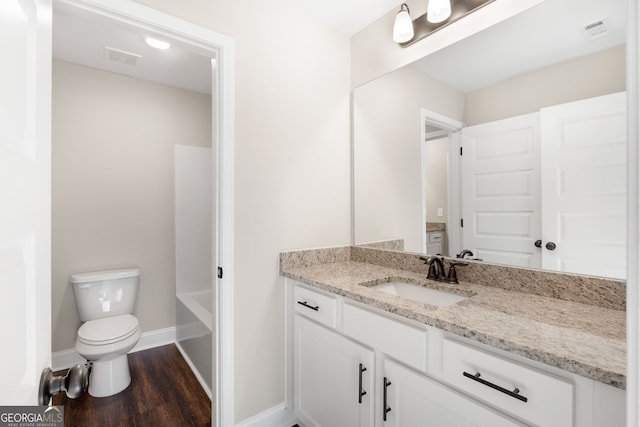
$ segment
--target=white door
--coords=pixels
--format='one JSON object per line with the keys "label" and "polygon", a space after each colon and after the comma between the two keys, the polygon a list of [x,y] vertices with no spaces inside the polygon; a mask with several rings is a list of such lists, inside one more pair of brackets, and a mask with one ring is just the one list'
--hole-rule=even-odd
{"label": "white door", "polygon": [[3,296],[0,300],[0,322],[4,349],[0,354],[0,376],[3,385],[0,389],[0,405],[37,405],[38,385],[42,369],[50,365],[51,350],[50,221],[50,174],[51,12],[50,0],[1,0],[0,5],[0,50],[3,56],[0,71],[0,286]]}
{"label": "white door", "polygon": [[360,345],[301,316],[295,316],[294,404],[298,418],[307,426],[324,427],[358,427],[373,426],[373,379],[374,375],[373,352]]}
{"label": "white door", "polygon": [[540,188],[539,113],[534,113],[462,129],[462,184],[463,226],[462,230],[463,248],[472,250],[475,256],[489,262],[525,267],[541,267],[541,255],[534,242],[540,238]]}
{"label": "white door", "polygon": [[458,427],[489,426],[493,427],[504,426],[519,426],[523,425],[496,411],[480,404],[472,399],[454,391],[443,385],[416,373],[386,359],[384,363],[385,376],[383,380],[383,398],[381,412],[386,418],[384,423],[385,427]]}
{"label": "white door", "polygon": [[555,106],[541,110],[542,178],[542,267],[546,269],[619,278],[626,278],[626,97],[625,92]]}

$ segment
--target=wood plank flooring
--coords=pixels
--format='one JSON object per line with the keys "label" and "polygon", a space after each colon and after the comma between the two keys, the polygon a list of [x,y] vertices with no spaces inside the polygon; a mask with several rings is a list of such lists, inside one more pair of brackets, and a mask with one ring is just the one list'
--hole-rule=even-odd
{"label": "wood plank flooring", "polygon": [[128,355],[132,381],[128,388],[116,395],[104,398],[95,398],[86,393],[78,399],[70,399],[63,393],[54,396],[53,405],[64,405],[65,427],[118,427],[151,426],[158,427],[191,426],[202,427],[211,425],[211,401],[174,344],[133,353]]}

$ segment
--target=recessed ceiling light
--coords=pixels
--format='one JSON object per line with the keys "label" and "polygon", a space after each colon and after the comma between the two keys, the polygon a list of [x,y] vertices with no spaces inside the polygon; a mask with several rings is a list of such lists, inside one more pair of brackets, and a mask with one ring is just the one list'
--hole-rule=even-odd
{"label": "recessed ceiling light", "polygon": [[170,43],[150,37],[146,37],[145,40],[148,45],[157,49],[164,50],[168,49],[170,47]]}

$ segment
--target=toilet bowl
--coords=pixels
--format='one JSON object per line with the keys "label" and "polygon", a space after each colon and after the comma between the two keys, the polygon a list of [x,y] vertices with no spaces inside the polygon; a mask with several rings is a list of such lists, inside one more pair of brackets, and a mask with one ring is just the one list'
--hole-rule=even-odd
{"label": "toilet bowl", "polygon": [[91,369],[88,393],[95,397],[104,397],[114,395],[127,388],[131,381],[130,371],[128,363],[127,354],[136,344],[139,340],[141,335],[137,318],[129,314],[89,321],[83,324],[79,330],[75,346],[76,351],[83,357],[91,362]]}
{"label": "toilet bowl", "polygon": [[132,315],[137,292],[140,270],[136,268],[77,274],[70,276],[80,320],[84,322],[78,331],[75,346],[76,351],[90,363],[91,367],[89,379],[89,394],[95,397],[104,397],[116,394],[127,388],[131,382],[131,377],[127,357],[127,353],[134,348],[141,336],[138,319]]}

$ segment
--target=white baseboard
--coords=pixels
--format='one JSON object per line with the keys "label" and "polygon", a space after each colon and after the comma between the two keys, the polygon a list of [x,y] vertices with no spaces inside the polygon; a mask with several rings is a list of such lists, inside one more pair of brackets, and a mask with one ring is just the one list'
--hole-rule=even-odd
{"label": "white baseboard", "polygon": [[290,427],[298,423],[299,423],[293,413],[286,409],[284,403],[278,405],[241,422],[236,424],[235,427]]}
{"label": "white baseboard", "polygon": [[[141,337],[136,346],[129,352],[131,353],[177,342],[176,341],[176,327],[171,327],[142,333]],[[83,364],[87,361],[77,353],[73,348],[52,353],[52,371],[56,371],[69,368],[77,364]]]}

